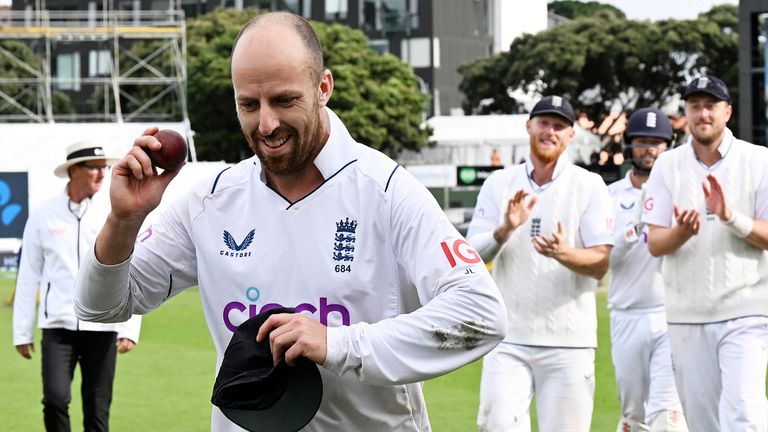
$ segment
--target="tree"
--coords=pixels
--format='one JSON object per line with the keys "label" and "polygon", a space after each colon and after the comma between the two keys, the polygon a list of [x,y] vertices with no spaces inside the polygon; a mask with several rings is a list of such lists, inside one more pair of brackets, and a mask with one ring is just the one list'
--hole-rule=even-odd
{"label": "tree", "polygon": [[[420,91],[416,77],[408,65],[391,55],[379,55],[368,47],[364,34],[345,26],[312,22],[324,49],[324,61],[334,74],[335,91],[329,105],[347,125],[356,140],[394,156],[401,148],[418,149],[426,145],[429,131],[420,127],[427,98]],[[213,12],[188,22],[188,93],[190,120],[196,132],[195,141],[198,159],[238,161],[252,154],[241,133],[235,112],[234,95],[230,78],[230,54],[235,37],[242,26],[259,12],[253,9],[241,11],[230,9],[218,9]]]}
{"label": "tree", "polygon": [[465,110],[477,113],[514,113],[525,109],[513,95],[519,92],[530,94],[560,94],[570,98],[574,105],[594,118],[616,106],[627,112],[642,106],[659,106],[668,103],[692,77],[708,71],[721,77],[732,85],[733,105],[737,104],[735,88],[737,81],[737,8],[732,5],[720,5],[692,20],[672,20],[657,22],[628,20],[606,10],[578,18],[558,27],[532,35],[528,34],[514,40],[509,51],[460,67],[463,78],[460,88],[466,96]]}
{"label": "tree", "polygon": [[[671,20],[659,22],[659,26],[669,44],[672,57],[681,65],[684,72],[680,74],[684,79],[678,81],[677,89],[681,92],[686,81],[704,73],[711,73],[721,78],[728,86],[733,106],[737,108],[739,95],[738,90],[738,9],[736,5],[724,4],[713,7],[707,12],[700,14],[697,20]],[[732,117],[728,124],[732,130],[736,130],[738,123],[738,110],[734,110]]]}
{"label": "tree", "polygon": [[548,11],[569,19],[573,19],[585,16],[593,15],[600,11],[608,11],[621,18],[626,18],[624,12],[612,5],[602,3],[595,1],[584,2],[575,0],[559,0],[548,3]]}

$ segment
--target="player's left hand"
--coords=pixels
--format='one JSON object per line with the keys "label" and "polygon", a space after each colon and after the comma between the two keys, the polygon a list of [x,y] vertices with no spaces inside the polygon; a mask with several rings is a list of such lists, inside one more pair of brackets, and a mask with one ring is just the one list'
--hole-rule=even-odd
{"label": "player's left hand", "polygon": [[557,257],[561,255],[567,247],[564,237],[565,237],[565,232],[562,224],[559,220],[557,223],[557,230],[553,233],[551,237],[544,235],[537,236],[533,238],[533,245],[535,250],[542,255],[557,259]]}
{"label": "player's left hand", "polygon": [[132,340],[128,338],[118,338],[117,342],[116,343],[118,353],[122,354],[130,351],[135,347],[136,343]]}
{"label": "player's left hand", "polygon": [[275,314],[270,316],[260,328],[256,338],[257,342],[261,342],[268,336],[275,365],[284,354],[287,365],[295,365],[296,360],[300,357],[304,357],[317,364],[321,365],[325,363],[327,352],[327,330],[326,326],[302,314]]}
{"label": "player's left hand", "polygon": [[708,174],[706,178],[702,183],[702,186],[705,198],[705,202],[708,209],[719,217],[721,221],[725,221],[729,219],[731,215],[731,210],[728,206],[721,186],[713,174]]}

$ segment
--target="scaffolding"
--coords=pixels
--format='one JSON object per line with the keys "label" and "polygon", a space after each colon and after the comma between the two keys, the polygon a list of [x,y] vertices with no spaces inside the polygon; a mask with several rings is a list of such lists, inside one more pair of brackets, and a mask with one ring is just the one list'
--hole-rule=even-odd
{"label": "scaffolding", "polygon": [[[131,10],[127,11],[112,10],[110,1],[105,3],[103,10],[71,11],[46,11],[44,0],[39,8],[22,11],[12,11],[0,17],[0,60],[13,64],[15,72],[10,76],[0,76],[0,122],[31,122],[44,123],[67,122],[106,122],[157,121],[168,120],[172,115],[189,127],[186,92],[187,79],[186,64],[186,28],[183,12],[177,9],[158,11]],[[53,58],[63,47],[68,47],[71,52],[90,52],[102,69],[81,77],[79,64],[75,65],[76,75],[62,76],[52,70]],[[56,93],[72,94],[73,90],[80,90],[80,86],[92,86],[94,112],[57,113],[54,101]],[[22,58],[3,46],[4,41],[15,41],[24,43],[34,55]],[[139,41],[144,41],[148,51],[138,56],[132,49]],[[160,59],[165,62],[163,67],[156,66]],[[160,112],[150,112],[159,107]]]}

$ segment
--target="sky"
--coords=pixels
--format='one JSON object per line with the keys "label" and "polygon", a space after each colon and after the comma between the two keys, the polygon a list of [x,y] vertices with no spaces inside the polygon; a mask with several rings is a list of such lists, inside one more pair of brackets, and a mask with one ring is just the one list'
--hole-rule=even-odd
{"label": "sky", "polygon": [[597,0],[603,3],[611,4],[624,12],[629,19],[643,20],[647,19],[652,21],[672,18],[677,19],[692,19],[697,18],[698,14],[710,10],[712,6],[725,3],[737,5],[738,0],[626,0]]}

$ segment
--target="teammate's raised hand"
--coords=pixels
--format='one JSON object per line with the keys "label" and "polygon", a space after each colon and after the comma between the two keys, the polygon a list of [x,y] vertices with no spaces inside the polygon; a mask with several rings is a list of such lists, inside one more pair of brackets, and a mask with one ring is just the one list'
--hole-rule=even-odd
{"label": "teammate's raised hand", "polygon": [[506,212],[505,222],[512,231],[527,221],[533,208],[536,204],[537,198],[535,195],[531,197],[526,205],[525,200],[530,194],[521,189],[509,200]]}
{"label": "teammate's raised hand", "polygon": [[567,247],[565,240],[565,231],[562,224],[559,220],[557,223],[557,230],[553,233],[551,237],[544,235],[537,236],[533,238],[533,245],[535,250],[542,255],[553,258],[556,258],[562,254]]}
{"label": "teammate's raised hand", "polygon": [[520,189],[515,194],[508,202],[503,222],[494,232],[494,238],[501,243],[507,240],[509,236],[516,228],[524,223],[528,218],[537,200],[537,196],[531,196],[527,203],[525,201],[530,194],[522,189]]}
{"label": "teammate's raised hand", "polygon": [[721,221],[725,221],[729,219],[731,215],[731,209],[728,207],[723,189],[714,175],[708,174],[706,178],[702,183],[702,186],[705,198],[705,202],[708,209],[719,217]]}
{"label": "teammate's raised hand", "polygon": [[698,234],[700,223],[699,212],[692,209],[680,210],[676,204],[674,207],[674,215],[677,223],[677,227],[685,232],[689,236]]}

